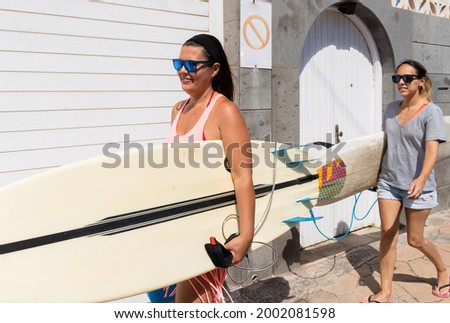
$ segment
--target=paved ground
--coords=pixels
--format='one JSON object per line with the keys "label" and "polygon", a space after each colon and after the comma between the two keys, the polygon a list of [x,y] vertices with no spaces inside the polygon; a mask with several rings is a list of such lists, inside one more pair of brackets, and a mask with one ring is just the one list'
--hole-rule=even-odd
{"label": "paved ground", "polygon": [[[234,287],[231,294],[235,302],[268,303],[352,303],[359,302],[363,297],[376,293],[379,289],[380,276],[379,271],[379,228],[365,228],[349,235],[341,241],[331,241],[301,250],[302,264],[282,275],[264,280],[243,288]],[[406,303],[423,302],[443,302],[450,303],[450,298],[444,300],[433,296],[431,290],[436,281],[436,275],[434,267],[419,251],[408,246],[406,240],[406,233],[402,230],[398,247],[398,258],[394,278],[394,302]],[[438,248],[446,264],[450,269],[450,210],[433,214],[429,217],[425,231],[426,237],[434,242]]]}
{"label": "paved ground", "polygon": [[[338,241],[329,241],[301,250],[301,263],[287,273],[263,280],[245,287],[240,287],[233,284],[228,285],[234,302],[248,303],[357,303],[365,297],[375,293],[379,290],[380,277],[379,272],[379,241],[380,233],[378,228],[373,227],[359,230]],[[431,292],[432,288],[436,281],[436,274],[433,265],[418,251],[408,246],[406,240],[406,234],[403,229],[399,239],[398,256],[394,278],[394,302],[405,303],[450,303],[450,298],[444,300],[434,297]],[[433,214],[429,217],[425,231],[426,237],[434,242],[438,248],[445,262],[450,270],[450,209],[445,211]],[[146,293],[133,297],[120,300],[115,302],[149,302]]]}

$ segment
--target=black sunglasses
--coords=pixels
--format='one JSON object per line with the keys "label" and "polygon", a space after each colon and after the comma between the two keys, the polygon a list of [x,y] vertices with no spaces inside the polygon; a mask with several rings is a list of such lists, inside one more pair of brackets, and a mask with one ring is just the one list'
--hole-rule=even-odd
{"label": "black sunglasses", "polygon": [[175,69],[175,70],[180,71],[183,66],[185,67],[188,72],[193,73],[197,72],[198,68],[197,67],[198,64],[209,65],[209,66],[214,64],[214,62],[210,61],[201,61],[189,60],[173,59],[173,65]]}
{"label": "black sunglasses", "polygon": [[414,79],[418,79],[421,78],[417,75],[405,74],[403,75],[392,75],[392,79],[393,83],[399,83],[401,79],[406,83],[408,84],[412,82]]}

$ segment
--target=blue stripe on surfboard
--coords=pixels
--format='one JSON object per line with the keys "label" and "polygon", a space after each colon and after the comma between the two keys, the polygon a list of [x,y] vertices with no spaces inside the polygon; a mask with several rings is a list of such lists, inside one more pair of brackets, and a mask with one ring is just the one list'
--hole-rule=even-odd
{"label": "blue stripe on surfboard", "polygon": [[303,198],[305,199],[298,200],[297,203],[303,203],[315,200],[318,200],[318,198]]}
{"label": "blue stripe on surfboard", "polygon": [[291,146],[287,146],[287,144],[285,147],[272,151],[272,154],[277,155],[281,154],[293,149],[299,149],[299,150],[306,146],[306,145]]}
{"label": "blue stripe on surfboard", "polygon": [[288,224],[292,223],[307,222],[318,220],[324,218],[322,216],[318,217],[295,217],[281,221],[284,223],[288,223]]}
{"label": "blue stripe on surfboard", "polygon": [[[226,206],[235,204],[235,196],[234,191],[226,192],[209,196],[139,211],[106,218],[96,223],[80,228],[33,238],[7,243],[0,245],[0,254],[5,254],[78,238],[85,237],[103,235],[113,235],[181,218],[212,210]],[[268,194],[273,190],[277,190],[287,188],[291,186],[304,184],[318,179],[318,174],[313,175],[308,175],[292,180],[272,185],[261,185],[255,186],[255,192],[257,199]]]}

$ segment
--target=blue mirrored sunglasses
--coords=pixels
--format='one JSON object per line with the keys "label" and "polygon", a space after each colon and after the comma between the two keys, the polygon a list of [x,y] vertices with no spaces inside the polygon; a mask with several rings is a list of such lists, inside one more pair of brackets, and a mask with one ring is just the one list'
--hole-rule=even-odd
{"label": "blue mirrored sunglasses", "polygon": [[393,83],[399,83],[401,79],[406,83],[408,84],[412,82],[415,79],[419,79],[419,76],[417,75],[405,74],[403,75],[392,75],[392,79]]}
{"label": "blue mirrored sunglasses", "polygon": [[187,71],[191,73],[195,73],[196,72],[198,68],[197,67],[198,64],[208,65],[212,65],[215,63],[211,61],[201,61],[189,60],[173,59],[173,65],[175,69],[175,70],[180,71],[183,66],[184,66]]}

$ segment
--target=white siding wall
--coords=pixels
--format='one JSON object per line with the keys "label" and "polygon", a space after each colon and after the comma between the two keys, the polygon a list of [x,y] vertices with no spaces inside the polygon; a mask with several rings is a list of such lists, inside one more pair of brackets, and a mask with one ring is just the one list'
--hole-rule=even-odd
{"label": "white siding wall", "polygon": [[190,0],[108,0],[100,1],[78,0],[1,0],[0,5],[0,187],[43,170],[101,154],[103,145],[110,142],[123,142],[125,134],[129,134],[132,141],[143,143],[162,141],[169,128],[171,105],[184,97],[170,59],[178,56],[180,45],[191,36],[197,33],[210,31],[209,2]]}

